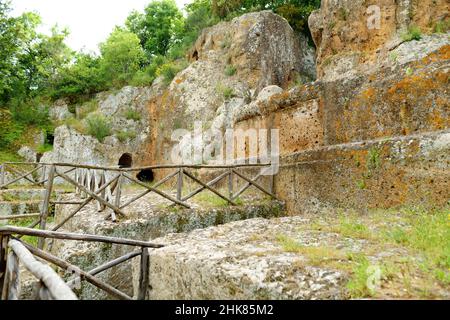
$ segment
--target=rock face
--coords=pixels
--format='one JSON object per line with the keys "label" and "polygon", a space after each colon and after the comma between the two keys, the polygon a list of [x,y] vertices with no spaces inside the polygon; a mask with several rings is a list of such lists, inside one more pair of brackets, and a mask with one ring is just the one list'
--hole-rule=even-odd
{"label": "rock face", "polygon": [[[145,154],[145,146],[148,142],[150,129],[148,115],[146,107],[152,96],[153,91],[149,88],[125,87],[118,92],[111,94],[102,93],[98,95],[92,103],[98,105],[98,109],[93,111],[93,114],[101,115],[107,118],[110,123],[111,135],[105,138],[103,142],[89,135],[80,132],[75,129],[65,125],[58,127],[55,131],[55,138],[53,151],[44,154],[40,162],[48,163],[52,162],[67,163],[80,163],[96,165],[117,166],[121,156],[126,153],[131,154],[136,162]],[[122,133],[131,133],[121,140],[117,137]],[[86,124],[86,118],[81,122]]]}
{"label": "rock face", "polygon": [[[403,41],[402,36],[411,25],[420,28],[422,32],[428,32],[433,30],[438,22],[449,18],[450,5],[447,0],[425,0],[421,1],[409,0],[396,1],[392,0],[385,0],[372,3],[362,0],[323,0],[319,11],[314,12],[309,19],[309,24],[317,49],[318,77],[326,81],[341,79],[355,74],[369,72],[380,65],[389,58],[390,51],[399,45]],[[375,19],[379,12],[379,22]]]}
{"label": "rock face", "polygon": [[[436,22],[448,19],[448,1],[378,1],[382,16],[380,29],[370,30],[367,25],[369,3],[362,1],[331,1],[322,1],[321,9],[310,16],[310,27],[317,46],[319,80],[315,82],[279,92],[266,99],[245,105],[235,117],[235,128],[247,130],[252,128],[279,129],[280,135],[281,169],[275,180],[275,191],[286,201],[289,213],[299,214],[309,211],[317,212],[326,207],[363,208],[386,208],[404,205],[443,206],[448,202],[448,180],[450,143],[447,138],[450,127],[449,73],[450,49],[449,33],[424,33],[432,30]],[[412,25],[420,27],[423,33],[420,40],[403,42],[402,35]]]}
{"label": "rock face", "polygon": [[191,61],[205,61],[218,58],[219,62],[226,63],[237,67],[237,76],[241,79],[245,79],[251,89],[256,90],[256,94],[265,87],[269,85],[277,85],[285,88],[306,67],[300,58],[299,40],[285,19],[269,11],[250,13],[234,19],[230,22],[224,22],[204,30],[191,51]]}
{"label": "rock face", "polygon": [[151,116],[152,138],[147,160],[148,163],[164,163],[171,162],[170,156],[173,144],[171,140],[172,131],[179,128],[192,130],[195,121],[202,121],[204,130],[213,129],[222,131],[233,126],[234,114],[239,113],[243,106],[255,100],[265,87],[273,85],[285,88],[293,84],[302,76],[306,77],[311,76],[310,67],[311,53],[305,48],[300,51],[299,39],[284,18],[267,11],[263,11],[244,15],[204,30],[189,54],[191,64],[183,71],[178,74],[167,89],[150,103],[149,108]]}
{"label": "rock face", "polygon": [[[341,271],[308,265],[307,258],[301,254],[286,252],[277,240],[280,235],[293,236],[303,245],[318,246],[333,241],[337,247],[344,245],[345,240],[332,235],[316,235],[304,232],[299,239],[298,228],[307,223],[308,219],[298,218],[264,219],[255,219],[237,222],[182,234],[171,234],[153,241],[167,245],[166,247],[152,251],[150,255],[150,270],[149,300],[181,299],[196,300],[200,299],[211,300],[221,299],[228,300],[274,300],[285,299],[289,300],[312,299],[341,299],[345,297],[345,284],[348,277]],[[138,272],[134,273],[135,290],[137,288]],[[356,250],[361,244],[354,243],[350,249]],[[135,271],[139,264],[135,263]]]}

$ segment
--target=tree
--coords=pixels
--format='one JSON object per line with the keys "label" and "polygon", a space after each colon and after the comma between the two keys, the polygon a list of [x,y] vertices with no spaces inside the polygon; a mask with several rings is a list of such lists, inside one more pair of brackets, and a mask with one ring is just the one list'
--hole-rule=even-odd
{"label": "tree", "polygon": [[114,86],[119,86],[127,83],[146,61],[145,54],[140,44],[140,41],[137,35],[131,32],[118,27],[116,28],[105,42],[100,45],[100,48],[102,56],[101,62],[100,62],[102,71],[105,77],[105,80]]}
{"label": "tree", "polygon": [[174,0],[161,0],[152,2],[145,8],[145,12],[142,14],[135,11],[131,13],[126,22],[127,28],[138,36],[142,46],[149,57],[156,55],[165,55],[173,42],[177,41],[176,37],[180,34],[183,26],[183,17]]}
{"label": "tree", "polygon": [[25,13],[18,17],[13,17],[9,16],[10,11],[9,2],[0,1],[0,102],[7,103],[14,98],[21,100],[25,100],[40,93],[48,88],[50,80],[57,74],[59,68],[71,60],[72,52],[65,44],[64,42],[68,34],[68,30],[59,30],[56,26],[52,30],[52,34],[48,36],[38,33],[36,29],[41,24],[41,19],[36,13]]}
{"label": "tree", "polygon": [[90,96],[105,89],[106,89],[106,83],[101,71],[101,58],[93,55],[80,52],[76,54],[73,63],[60,69],[53,81],[49,94],[51,98],[55,99],[62,98],[68,98],[70,103],[74,103],[81,98]]}

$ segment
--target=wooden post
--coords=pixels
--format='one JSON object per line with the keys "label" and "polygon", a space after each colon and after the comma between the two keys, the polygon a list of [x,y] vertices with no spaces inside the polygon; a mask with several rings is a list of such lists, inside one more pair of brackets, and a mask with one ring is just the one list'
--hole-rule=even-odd
{"label": "wooden post", "polygon": [[[50,201],[52,193],[53,186],[55,174],[55,169],[56,171],[55,165],[51,165],[49,172],[49,175],[47,183],[45,196],[41,212],[40,225],[40,229],[45,231],[46,227],[46,222],[48,217],[49,211]],[[39,238],[38,243],[38,247],[39,249],[43,249],[45,243],[45,239],[43,238]]]}
{"label": "wooden post", "polygon": [[[115,206],[118,208],[120,208],[121,201],[122,187],[122,183],[123,177],[122,173],[121,173],[118,178],[117,181],[115,188],[116,189],[115,192],[116,193],[115,198]],[[111,213],[111,218],[114,223],[117,220],[116,217],[114,210]]]}
{"label": "wooden post", "polygon": [[274,193],[274,188],[275,190],[274,185],[275,181],[274,178],[275,178],[274,174],[271,174],[269,177],[269,191],[270,193]]}
{"label": "wooden post", "polygon": [[[106,182],[106,172],[104,169],[101,174],[101,177],[100,182],[98,188],[101,188]],[[100,195],[103,199],[107,200],[106,197],[106,188],[102,191],[101,191]],[[106,210],[106,206],[105,205],[100,203],[100,211],[102,211]]]}
{"label": "wooden post", "polygon": [[6,271],[4,283],[2,293],[2,300],[18,300],[19,296],[19,277],[20,273],[19,266],[19,261],[17,256],[12,250],[8,256]]}
{"label": "wooden post", "polygon": [[140,267],[139,290],[137,299],[140,300],[145,300],[146,298],[147,291],[149,286],[149,253],[148,248],[143,247],[142,250],[140,266]]}
{"label": "wooden post", "polygon": [[229,197],[231,199],[233,199],[233,171],[231,168],[229,171],[228,181],[228,185]]}
{"label": "wooden post", "polygon": [[1,164],[0,179],[0,186],[3,186],[5,183],[5,176],[6,172],[5,167],[6,166],[4,163],[2,166]]}
{"label": "wooden post", "polygon": [[184,174],[183,168],[180,168],[179,170],[177,184],[177,199],[178,201],[182,201],[182,197],[183,181],[183,172]]}
{"label": "wooden post", "polygon": [[0,291],[1,293],[4,286],[4,282],[6,273],[7,261],[8,248],[9,236],[7,235],[0,235]]}

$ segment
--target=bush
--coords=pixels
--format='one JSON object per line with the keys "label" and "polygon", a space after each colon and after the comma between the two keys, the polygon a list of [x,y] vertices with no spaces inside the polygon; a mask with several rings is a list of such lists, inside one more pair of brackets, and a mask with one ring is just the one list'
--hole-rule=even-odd
{"label": "bush", "polygon": [[236,96],[235,95],[233,88],[221,85],[218,85],[217,89],[223,96],[226,102],[232,98]]}
{"label": "bush", "polygon": [[44,154],[45,153],[53,150],[53,146],[49,144],[45,143],[46,144],[41,145],[36,148],[36,152],[42,154]]}
{"label": "bush", "polygon": [[25,129],[25,125],[21,124],[14,121],[10,111],[6,110],[0,110],[0,149],[5,150],[10,148],[14,142],[16,142],[21,136]]}
{"label": "bush", "polygon": [[434,32],[439,33],[445,33],[449,31],[450,29],[450,19],[446,19],[448,20],[444,20],[436,22],[434,29]]}
{"label": "bush", "polygon": [[402,35],[402,39],[406,42],[414,40],[418,41],[421,40],[422,36],[422,34],[420,28],[416,26],[410,26],[407,32]]}
{"label": "bush", "polygon": [[87,134],[87,130],[85,124],[81,121],[79,119],[73,118],[69,118],[65,120],[65,125],[70,128],[73,129],[82,134]]}
{"label": "bush", "polygon": [[87,133],[92,136],[96,138],[99,142],[103,142],[106,137],[111,135],[111,124],[109,120],[105,117],[102,115],[94,114],[89,116],[86,120],[86,125]]}

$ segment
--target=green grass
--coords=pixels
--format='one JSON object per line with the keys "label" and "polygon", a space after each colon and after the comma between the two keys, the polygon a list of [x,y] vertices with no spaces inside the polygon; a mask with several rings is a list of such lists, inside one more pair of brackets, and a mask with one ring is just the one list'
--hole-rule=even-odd
{"label": "green grass", "polygon": [[422,270],[428,273],[445,285],[450,285],[450,208],[430,212],[418,209],[407,210],[404,214],[407,222],[406,226],[397,226],[393,228],[388,228],[384,231],[385,239],[389,241],[409,248],[421,255],[423,257]]}
{"label": "green grass", "polygon": [[83,106],[78,107],[77,114],[78,119],[84,119],[97,110],[98,110],[98,101],[95,99],[92,100],[87,102],[82,105]]}
{"label": "green grass", "polygon": [[[19,227],[28,227],[38,219],[38,217],[34,218],[20,219],[10,220],[8,224],[9,225]],[[35,247],[37,247],[39,238],[37,237],[28,236],[24,236],[20,239],[27,243]],[[49,216],[47,220],[47,223],[51,223],[55,220],[53,216]],[[36,230],[39,227],[35,227]]]}
{"label": "green grass", "polygon": [[65,125],[70,128],[73,129],[82,134],[87,134],[87,130],[86,126],[83,121],[80,120],[75,118],[69,118],[64,121],[64,123]]}
{"label": "green grass", "polygon": [[36,148],[36,152],[43,154],[45,153],[53,150],[53,146],[49,144],[42,144],[44,145],[40,145]]}
{"label": "green grass", "polygon": [[233,88],[221,85],[220,84],[217,88],[217,89],[221,95],[222,94],[223,97],[225,101],[227,101],[236,96],[235,95]]}
{"label": "green grass", "polygon": [[447,20],[444,20],[436,22],[434,29],[434,32],[437,33],[445,33],[449,31],[450,29],[450,19],[445,19]]}
{"label": "green grass", "polygon": [[125,111],[125,117],[127,120],[140,121],[142,118],[141,114],[137,111],[131,108],[130,108]]}
{"label": "green grass", "polygon": [[290,253],[294,253],[299,254],[307,258],[310,265],[316,266],[320,266],[324,264],[345,259],[347,255],[343,252],[334,248],[322,246],[306,246],[291,238],[281,234],[276,237],[277,243],[282,246],[283,251]]}
{"label": "green grass", "polygon": [[374,296],[375,292],[374,288],[370,288],[369,284],[369,278],[371,275],[369,271],[371,266],[369,260],[364,256],[358,256],[355,258],[356,263],[352,270],[352,276],[347,285],[348,292],[351,298],[355,298],[370,297]]}
{"label": "green grass", "polygon": [[19,162],[24,160],[18,155],[14,152],[7,150],[0,150],[0,164],[6,162]]}
{"label": "green grass", "polygon": [[119,141],[123,143],[129,140],[132,140],[136,138],[136,134],[134,131],[124,130],[123,130],[116,133],[116,137],[120,140]]}
{"label": "green grass", "polygon": [[225,75],[229,76],[230,77],[235,75],[237,71],[236,67],[232,65],[227,65],[225,69]]}
{"label": "green grass", "polygon": [[422,33],[420,28],[416,26],[410,26],[407,31],[402,36],[402,40],[406,42],[413,41],[411,40],[416,40],[418,41],[422,39]]}
{"label": "green grass", "polygon": [[228,206],[228,202],[213,193],[209,191],[203,191],[194,197],[195,201],[202,204],[213,207],[224,207]]}
{"label": "green grass", "polygon": [[170,85],[170,84],[177,74],[187,67],[187,62],[183,60],[179,61],[171,61],[166,63],[162,65],[157,69],[156,74],[163,77],[163,81],[165,85]]}

